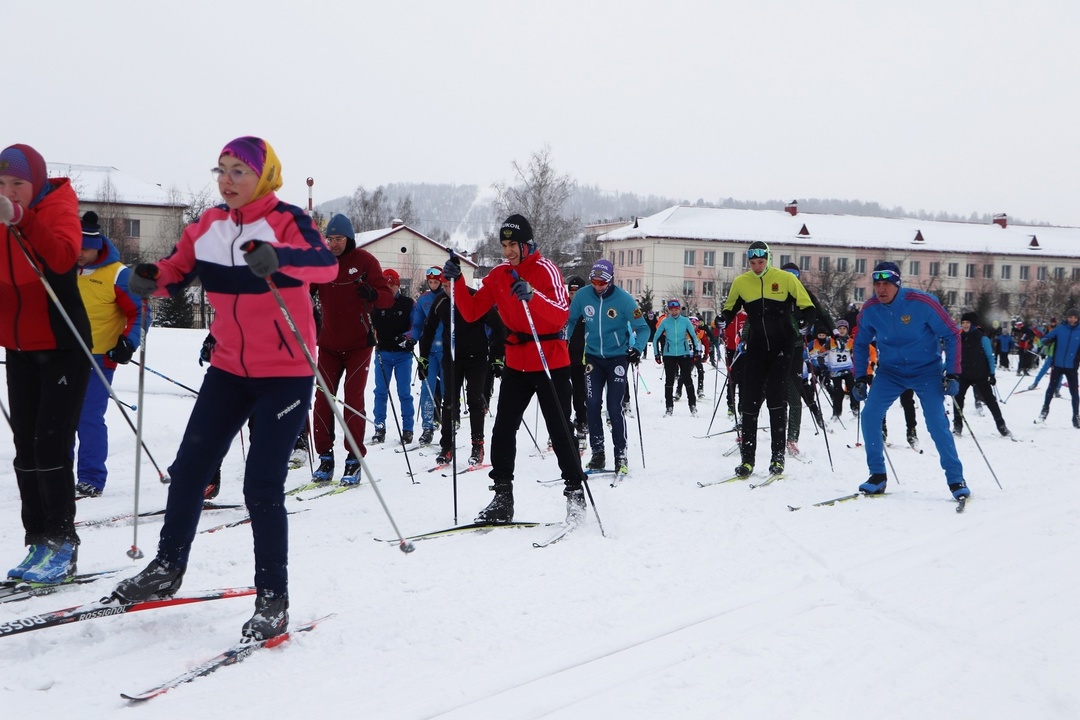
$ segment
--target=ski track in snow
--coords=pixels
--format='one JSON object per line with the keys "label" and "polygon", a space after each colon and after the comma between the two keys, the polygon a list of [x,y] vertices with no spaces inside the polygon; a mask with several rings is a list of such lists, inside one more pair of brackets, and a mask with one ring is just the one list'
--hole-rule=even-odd
{"label": "ski track in snow", "polygon": [[[1013,717],[1074,718],[1080,716],[1074,669],[1080,665],[1080,633],[1071,618],[1080,601],[1074,570],[1080,565],[1080,496],[1068,399],[1054,401],[1047,426],[1025,431],[1042,402],[1042,393],[1016,394],[1003,409],[1008,424],[1033,440],[1018,445],[996,435],[991,417],[968,417],[1004,488],[999,490],[967,431],[957,442],[973,497],[965,512],[957,516],[919,409],[923,454],[894,452],[888,496],[817,508],[810,504],[854,491],[867,474],[863,449],[843,447],[856,438],[852,419],[830,439],[835,473],[805,410],[801,447],[814,464],[789,463],[786,480],[750,492],[744,483],[698,488],[696,481],[729,474],[738,460],[720,457],[731,437],[703,438],[714,408],[702,404],[701,418],[690,418],[685,399],[664,419],[662,371],[650,360],[640,366],[653,393],[638,392],[647,466],[642,468],[636,418],[629,421],[631,475],[615,490],[599,480],[590,483],[608,537],[601,537],[590,507],[587,523],[564,542],[542,550],[530,547],[551,529],[457,536],[420,543],[409,557],[372,537],[391,537],[391,529],[370,487],[324,499],[290,519],[291,612],[294,624],[337,611],[334,622],[152,701],[156,713],[247,716],[320,714],[386,718],[810,718]],[[234,642],[251,611],[250,598],[159,610],[0,639],[0,699],[9,713],[73,713],[96,717],[126,706],[119,692],[138,692],[197,665]],[[402,454],[372,450],[367,459],[400,529],[409,535],[450,526],[456,519],[451,479],[409,483]],[[189,590],[251,583],[250,525],[196,537],[184,586]],[[147,372],[145,440],[166,474],[194,400]],[[134,563],[123,555],[133,542],[130,523],[81,531],[80,570],[141,569],[153,554],[161,519],[139,521],[138,543],[148,558]],[[130,512],[133,498],[134,436],[111,407],[110,481],[103,498],[78,502],[79,520]],[[527,456],[534,447],[523,427],[518,438],[516,520],[561,521],[566,507],[561,491],[532,481],[553,476],[549,460]],[[197,389],[200,331],[152,329],[147,365]],[[23,556],[10,442],[0,445],[0,559],[10,568]],[[113,587],[114,578],[59,594],[0,606],[0,623],[97,599]],[[458,473],[456,523],[469,523],[490,498],[487,473]],[[236,441],[224,464],[221,502],[242,502],[243,447]],[[163,508],[167,490],[144,460],[140,510]],[[137,367],[119,368],[116,386],[122,400],[135,403]],[[204,517],[202,528],[244,517],[243,508]],[[531,409],[524,416],[543,446],[548,434]],[[287,488],[307,480],[307,467],[290,472]],[[759,438],[759,469],[767,460],[767,431]],[[731,427],[721,405],[712,432]],[[899,407],[890,412],[889,428],[904,427]]]}

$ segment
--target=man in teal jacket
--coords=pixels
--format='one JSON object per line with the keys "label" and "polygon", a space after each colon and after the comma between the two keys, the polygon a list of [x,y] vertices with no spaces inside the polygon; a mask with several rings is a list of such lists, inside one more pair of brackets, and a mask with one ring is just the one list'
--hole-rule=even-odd
{"label": "man in teal jacket", "polygon": [[586,468],[603,469],[606,465],[604,426],[601,409],[606,388],[608,417],[611,422],[616,470],[620,475],[628,473],[626,424],[622,411],[622,402],[628,390],[627,381],[628,365],[637,365],[648,342],[649,328],[637,303],[630,294],[613,283],[613,265],[608,259],[600,259],[593,265],[590,275],[591,286],[578,291],[572,300],[569,312],[568,327],[571,331],[582,317],[585,323],[586,403],[592,457]]}

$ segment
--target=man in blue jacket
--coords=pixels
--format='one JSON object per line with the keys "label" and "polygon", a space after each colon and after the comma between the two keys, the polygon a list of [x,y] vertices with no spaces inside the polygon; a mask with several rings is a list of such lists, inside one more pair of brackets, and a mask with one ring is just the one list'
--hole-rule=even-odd
{"label": "man in blue jacket", "polygon": [[[443,332],[440,324],[435,334],[428,358],[428,363],[419,361],[418,375],[421,381],[420,403],[422,431],[419,441],[420,445],[432,444],[435,425],[435,408],[437,400],[443,390],[442,382],[443,378],[442,362],[443,348]],[[412,326],[409,334],[414,340],[421,337],[426,319],[435,300],[445,294],[442,288],[443,273],[441,268],[433,266],[426,270],[425,277],[429,292],[421,294],[416,301],[411,314]],[[429,363],[432,371],[429,375]]]}
{"label": "man in blue jacket", "polygon": [[1080,363],[1080,309],[1071,308],[1066,311],[1066,322],[1057,326],[1041,338],[1044,344],[1054,343],[1053,362],[1050,380],[1038,422],[1044,421],[1048,415],[1050,403],[1062,377],[1067,379],[1071,395],[1074,427],[1080,430],[1080,396],[1077,385],[1078,373],[1078,363]]}
{"label": "man in blue jacket", "polygon": [[586,467],[590,469],[603,469],[606,463],[604,428],[602,413],[603,394],[606,388],[608,417],[611,423],[616,471],[620,474],[628,473],[626,424],[622,411],[622,401],[628,390],[627,377],[628,365],[637,365],[648,342],[649,328],[637,303],[629,293],[613,284],[613,265],[608,259],[600,259],[593,266],[590,273],[591,286],[578,291],[571,302],[567,327],[572,330],[582,317],[585,325],[586,402],[592,458]]}
{"label": "man in blue jacket", "polygon": [[[957,500],[970,496],[943,406],[945,395],[955,396],[959,390],[960,356],[958,349],[959,329],[937,300],[927,293],[902,287],[900,269],[891,261],[877,264],[872,274],[874,295],[865,302],[858,320],[859,331],[854,342],[854,365],[862,370],[869,366],[869,344],[877,342],[878,366],[870,389],[871,378],[866,373],[857,379],[852,395],[866,404],[860,416],[870,478],[858,488],[867,495],[884,493],[887,481],[882,424],[887,410],[906,389],[912,389],[919,396],[927,428],[937,448],[950,491]],[[943,348],[945,356],[944,369],[941,361]]]}

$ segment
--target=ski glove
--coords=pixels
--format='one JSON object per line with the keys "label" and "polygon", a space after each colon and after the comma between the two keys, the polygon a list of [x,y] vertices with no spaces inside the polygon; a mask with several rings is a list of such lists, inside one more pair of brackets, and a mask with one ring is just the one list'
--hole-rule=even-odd
{"label": "ski glove", "polygon": [[275,248],[266,242],[255,240],[246,242],[242,247],[244,251],[244,259],[251,270],[256,276],[264,278],[268,277],[278,270],[281,265]]}
{"label": "ski glove", "polygon": [[426,380],[428,375],[429,364],[429,360],[424,357],[418,357],[418,377],[422,380]]}
{"label": "ski glove", "polygon": [[520,300],[524,302],[528,302],[532,299],[534,292],[533,288],[524,280],[519,278],[511,284],[511,292]]}
{"label": "ski glove", "polygon": [[118,364],[127,364],[131,361],[135,348],[126,335],[120,335],[117,342],[116,346],[106,353],[106,357],[110,360]]}
{"label": "ski glove", "polygon": [[199,360],[200,367],[211,362],[211,357],[216,345],[216,339],[212,334],[208,334],[204,340],[200,349]]}
{"label": "ski glove", "polygon": [[662,355],[658,354],[655,357],[656,364],[660,365],[661,363],[662,365],[663,361]]}
{"label": "ski glove", "polygon": [[138,296],[143,297],[147,297],[153,294],[158,288],[157,279],[160,273],[159,269],[155,264],[149,263],[142,263],[135,266],[134,271],[129,278],[128,285],[129,291]]}
{"label": "ski glove", "polygon": [[857,379],[851,393],[852,398],[859,402],[863,402],[867,400],[869,384],[872,384],[872,376],[864,375]]}
{"label": "ski glove", "polygon": [[395,339],[395,343],[401,348],[406,351],[411,352],[416,343],[414,339],[403,334],[399,334]]}
{"label": "ski glove", "polygon": [[443,274],[444,278],[452,282],[461,276],[460,259],[456,256],[451,256],[444,265],[443,270]]}
{"label": "ski glove", "polygon": [[945,375],[942,382],[945,395],[950,396],[956,396],[959,392],[959,386],[958,377],[955,375],[950,373]]}
{"label": "ski glove", "polygon": [[492,372],[493,376],[497,378],[501,378],[503,374],[503,370],[505,369],[505,364],[502,358],[496,358],[492,363]]}
{"label": "ski glove", "polygon": [[356,290],[356,294],[362,299],[373,302],[377,299],[378,294],[376,289],[371,285],[367,283],[358,283]]}
{"label": "ski glove", "polygon": [[10,225],[17,225],[21,219],[23,212],[21,206],[12,202],[7,196],[0,196],[0,223]]}
{"label": "ski glove", "polygon": [[641,357],[641,353],[637,348],[631,347],[627,352],[627,357],[630,364],[634,365],[638,365],[640,361]]}
{"label": "ski glove", "polygon": [[992,374],[988,377],[988,382],[990,386],[995,386],[996,384],[996,376]]}

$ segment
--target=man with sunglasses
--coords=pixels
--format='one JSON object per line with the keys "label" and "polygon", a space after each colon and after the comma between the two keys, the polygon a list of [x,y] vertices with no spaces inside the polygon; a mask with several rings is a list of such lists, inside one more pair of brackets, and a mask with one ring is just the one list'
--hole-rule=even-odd
{"label": "man with sunglasses", "polygon": [[735,469],[735,476],[746,478],[752,474],[756,455],[758,416],[764,395],[770,415],[771,445],[770,475],[778,475],[784,472],[786,431],[788,407],[788,383],[797,341],[801,342],[801,330],[812,325],[815,317],[815,306],[796,275],[771,266],[771,252],[767,244],[761,241],[753,241],[747,251],[749,270],[734,279],[722,313],[724,323],[731,322],[741,308],[746,310],[747,318],[743,331],[746,355],[740,405],[742,415],[741,462]]}
{"label": "man with sunglasses", "polygon": [[587,469],[600,470],[606,467],[604,424],[602,413],[603,394],[607,393],[606,405],[612,433],[615,471],[622,476],[628,473],[626,423],[622,411],[622,402],[628,391],[627,375],[630,365],[637,366],[648,341],[648,326],[637,303],[629,293],[613,283],[613,264],[607,259],[600,259],[593,266],[590,273],[591,286],[577,292],[570,306],[568,328],[573,328],[582,317],[585,324],[585,364],[587,417],[592,457],[587,465]]}
{"label": "man with sunglasses", "polygon": [[858,322],[859,331],[854,342],[854,368],[868,368],[870,343],[876,341],[879,362],[870,388],[870,377],[863,373],[857,380],[852,394],[857,400],[866,402],[860,417],[870,477],[858,489],[865,494],[884,494],[887,481],[882,423],[888,409],[905,390],[911,389],[919,396],[927,429],[935,443],[950,491],[956,500],[970,497],[943,405],[946,395],[955,396],[959,389],[958,377],[961,371],[959,344],[960,330],[933,295],[902,286],[900,271],[894,262],[880,262],[872,273],[874,295],[864,303]]}
{"label": "man with sunglasses", "polygon": [[[421,357],[418,362],[418,374],[421,381],[420,402],[422,431],[419,441],[419,445],[430,445],[433,441],[435,422],[435,407],[443,388],[443,329],[441,323],[436,329],[426,363]],[[429,291],[420,295],[416,301],[411,316],[412,324],[411,337],[418,339],[422,336],[426,320],[434,303],[438,298],[447,296],[442,287],[443,275],[442,269],[434,266],[425,270],[425,280]]]}

